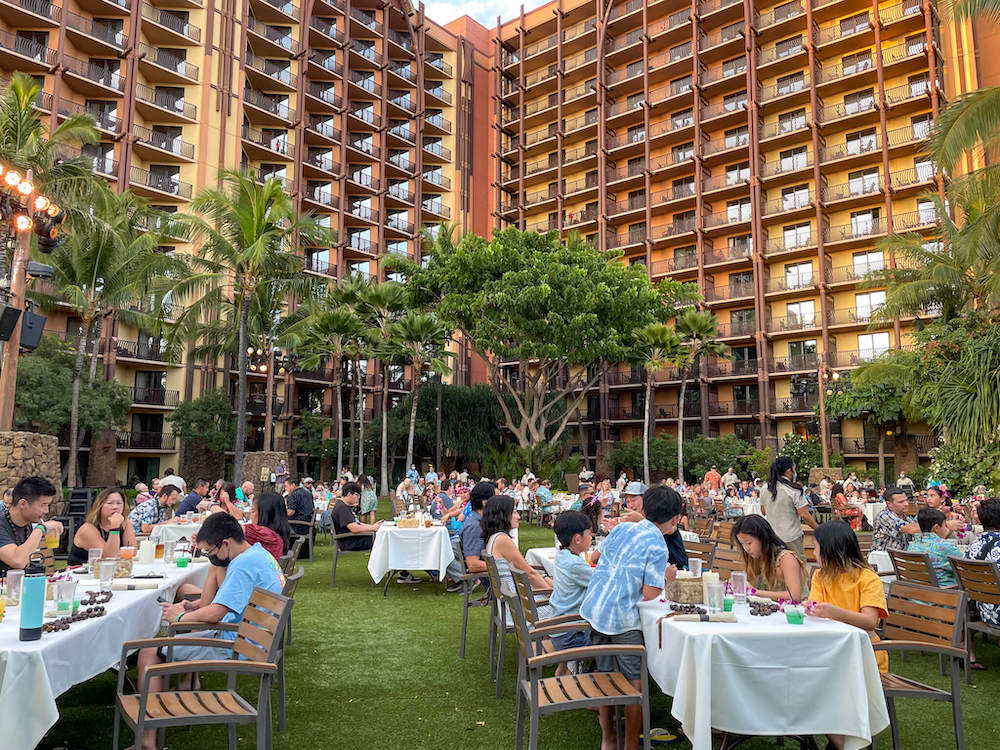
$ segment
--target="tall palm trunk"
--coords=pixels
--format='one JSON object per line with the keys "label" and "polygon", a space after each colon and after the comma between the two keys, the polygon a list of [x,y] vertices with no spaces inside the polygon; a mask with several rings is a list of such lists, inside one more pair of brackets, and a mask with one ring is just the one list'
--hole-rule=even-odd
{"label": "tall palm trunk", "polygon": [[334,480],[338,479],[341,475],[343,471],[343,444],[342,413],[342,364],[338,358],[334,371],[334,401],[332,412],[334,436],[337,443],[336,472],[334,476]]}
{"label": "tall palm trunk", "polygon": [[879,487],[886,487],[886,482],[885,471],[886,467],[885,463],[885,430],[880,427],[879,429],[878,446],[878,460],[879,482]]}
{"label": "tall palm trunk", "polygon": [[684,416],[684,401],[687,383],[686,380],[686,373],[683,369],[680,371],[681,383],[678,401],[678,425],[677,448],[677,465],[678,477],[682,483],[684,479],[683,450]]}
{"label": "tall palm trunk", "polygon": [[420,372],[415,363],[414,370],[414,382],[412,392],[412,401],[411,405],[407,447],[406,460],[403,466],[408,467],[413,463],[413,451],[414,445],[415,425],[417,413],[418,398],[420,387],[420,379],[418,373]]}
{"label": "tall palm trunk", "polygon": [[365,401],[363,387],[358,387],[358,406],[359,410],[358,431],[358,474],[365,474],[365,469],[364,463],[365,457]]}
{"label": "tall palm trunk", "polygon": [[650,468],[649,453],[650,431],[650,420],[653,378],[651,373],[647,371],[646,378],[643,441],[643,454],[644,482],[648,487],[650,484]]}
{"label": "tall palm trunk", "polygon": [[248,363],[247,349],[249,306],[249,300],[241,297],[239,310],[238,383],[237,404],[236,402],[237,420],[234,453],[234,482],[238,487],[242,480],[242,475],[246,436],[247,369]]}
{"label": "tall palm trunk", "polygon": [[388,401],[388,366],[384,364],[382,369],[383,379],[382,385],[381,422],[381,458],[380,491],[382,495],[388,495],[389,490],[388,479],[387,415]]}
{"label": "tall palm trunk", "polygon": [[92,327],[90,321],[85,320],[81,326],[77,344],[77,350],[72,373],[71,405],[70,422],[69,449],[67,468],[67,485],[72,488],[78,486],[78,478],[77,467],[79,451],[79,405],[82,374],[86,350],[89,344]]}
{"label": "tall palm trunk", "polygon": [[[355,411],[357,407],[358,399],[358,368],[357,359],[351,358],[352,367],[351,371],[353,380],[351,387],[350,407],[348,412],[350,416],[349,435],[348,465],[353,464],[355,452],[356,432]],[[361,473],[360,467],[358,473]]]}

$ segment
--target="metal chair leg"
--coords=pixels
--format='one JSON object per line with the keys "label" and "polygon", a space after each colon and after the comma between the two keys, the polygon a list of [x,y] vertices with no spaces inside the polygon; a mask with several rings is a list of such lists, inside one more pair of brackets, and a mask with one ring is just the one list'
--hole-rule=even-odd
{"label": "metal chair leg", "polygon": [[464,659],[466,647],[470,592],[469,584],[466,580],[463,584],[463,612],[461,638],[460,651],[460,658]]}
{"label": "metal chair leg", "polygon": [[958,668],[953,657],[951,660],[951,684],[952,694],[951,698],[956,746],[956,750],[965,750],[964,731],[962,712],[960,688],[960,679],[958,673]]}
{"label": "metal chair leg", "polygon": [[496,676],[496,699],[502,698],[503,690],[502,676],[503,668],[503,664],[505,656],[505,646],[507,634],[506,627],[498,627],[498,636],[500,640],[498,654]]}
{"label": "metal chair leg", "polygon": [[335,582],[337,566],[339,555],[339,544],[335,544],[333,552],[333,558],[331,578],[331,587],[335,587]]}
{"label": "metal chair leg", "polygon": [[537,706],[532,705],[530,710],[529,731],[529,750],[537,750],[538,746],[539,716]]}
{"label": "metal chair leg", "polygon": [[[120,729],[121,715],[117,697],[116,695],[115,704],[115,709],[112,750],[118,750],[119,746]],[[138,738],[136,744],[139,744]]]}
{"label": "metal chair leg", "polygon": [[228,735],[228,750],[237,750],[237,736],[236,727],[235,723],[230,723],[227,725]]}
{"label": "metal chair leg", "polygon": [[278,703],[278,731],[281,732],[285,731],[286,720],[285,713],[286,702],[285,687],[284,664],[284,655],[283,652],[278,662],[277,679]]}
{"label": "metal chair leg", "polygon": [[524,696],[519,684],[518,684],[516,703],[516,713],[515,746],[516,750],[522,750],[523,745],[524,723]]}
{"label": "metal chair leg", "polygon": [[890,720],[891,735],[892,735],[893,750],[901,750],[898,722],[894,703],[894,699],[886,697],[887,708]]}
{"label": "metal chair leg", "polygon": [[965,635],[966,657],[964,660],[964,668],[966,684],[971,684],[971,670],[972,634],[968,625],[966,622],[965,629]]}

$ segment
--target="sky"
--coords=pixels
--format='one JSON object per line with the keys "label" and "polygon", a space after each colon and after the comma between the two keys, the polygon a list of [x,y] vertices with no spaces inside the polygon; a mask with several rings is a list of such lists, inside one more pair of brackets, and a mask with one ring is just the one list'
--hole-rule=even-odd
{"label": "sky", "polygon": [[495,27],[498,14],[506,20],[520,13],[520,3],[513,0],[457,0],[451,3],[444,0],[425,0],[425,15],[437,23],[444,25],[461,16],[468,15],[488,28]]}

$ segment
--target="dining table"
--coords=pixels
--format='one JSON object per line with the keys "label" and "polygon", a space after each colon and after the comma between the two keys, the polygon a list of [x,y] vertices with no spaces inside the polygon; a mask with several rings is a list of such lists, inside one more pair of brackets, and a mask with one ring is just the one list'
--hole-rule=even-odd
{"label": "dining table", "polygon": [[[159,631],[161,619],[160,601],[172,602],[176,588],[185,582],[203,586],[209,567],[206,558],[195,558],[184,568],[172,563],[133,564],[132,578],[114,580],[119,585],[152,586],[138,590],[115,590],[105,606],[106,615],[69,624],[69,629],[56,632],[44,632],[39,640],[19,641],[20,606],[7,606],[0,625],[0,726],[4,735],[0,746],[8,750],[30,750],[36,747],[59,716],[57,698],[71,688],[117,666],[121,656],[122,645],[125,641],[155,637]],[[99,591],[100,581],[88,573],[75,574],[78,595]],[[46,600],[46,611],[54,608],[54,601]],[[144,575],[160,575],[160,578],[135,578]]]}
{"label": "dining table", "polygon": [[368,570],[374,582],[379,583],[382,579],[396,571],[434,571],[438,580],[443,579],[446,569],[455,557],[447,527],[438,522],[411,528],[398,527],[394,522],[384,522],[376,532],[368,564]]}
{"label": "dining table", "polygon": [[638,603],[650,676],[665,694],[672,696],[671,713],[680,723],[694,750],[712,750],[714,730],[738,736],[786,737],[831,734],[843,735],[845,750],[858,750],[871,744],[872,738],[890,724],[875,655],[867,632],[837,621],[807,616],[803,624],[790,624],[782,612],[760,617],[751,615],[746,604],[735,604],[736,622],[680,622],[670,617],[670,602],[660,598]]}

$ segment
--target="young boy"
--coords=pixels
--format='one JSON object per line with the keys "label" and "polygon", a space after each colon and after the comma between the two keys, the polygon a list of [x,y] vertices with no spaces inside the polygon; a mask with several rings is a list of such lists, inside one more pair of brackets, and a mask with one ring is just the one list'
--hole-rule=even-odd
{"label": "young boy", "polygon": [[[594,570],[580,555],[590,549],[592,541],[592,525],[590,519],[583,512],[567,511],[558,515],[554,523],[554,530],[560,544],[555,560],[553,579],[553,589],[550,600],[554,616],[578,614]],[[556,649],[561,650],[590,645],[590,632],[577,630],[553,635],[551,639]],[[568,669],[561,663],[557,669],[557,676],[568,674]],[[596,564],[600,553],[595,551],[590,559]]]}
{"label": "young boy", "polygon": [[925,507],[918,510],[917,519],[920,532],[907,548],[907,552],[926,553],[929,557],[936,574],[939,587],[954,586],[956,582],[952,568],[948,560],[949,556],[962,556],[955,540],[946,538],[953,532],[947,523],[947,519],[943,512],[933,508]]}
{"label": "young boy", "polygon": [[[644,645],[637,602],[655,598],[662,592],[665,577],[672,580],[676,575],[676,567],[668,565],[668,549],[663,535],[675,533],[681,518],[682,501],[677,492],[669,487],[658,486],[650,489],[643,496],[644,519],[636,523],[619,523],[599,547],[601,555],[580,609],[581,616],[592,625],[591,643],[595,645],[615,644],[628,645]],[[637,655],[598,657],[597,667],[599,671],[620,672],[637,688],[641,687],[641,658]],[[642,711],[639,706],[628,706],[626,710],[625,750],[638,750]],[[602,749],[617,748],[617,740],[610,706],[599,709],[602,732]]]}

